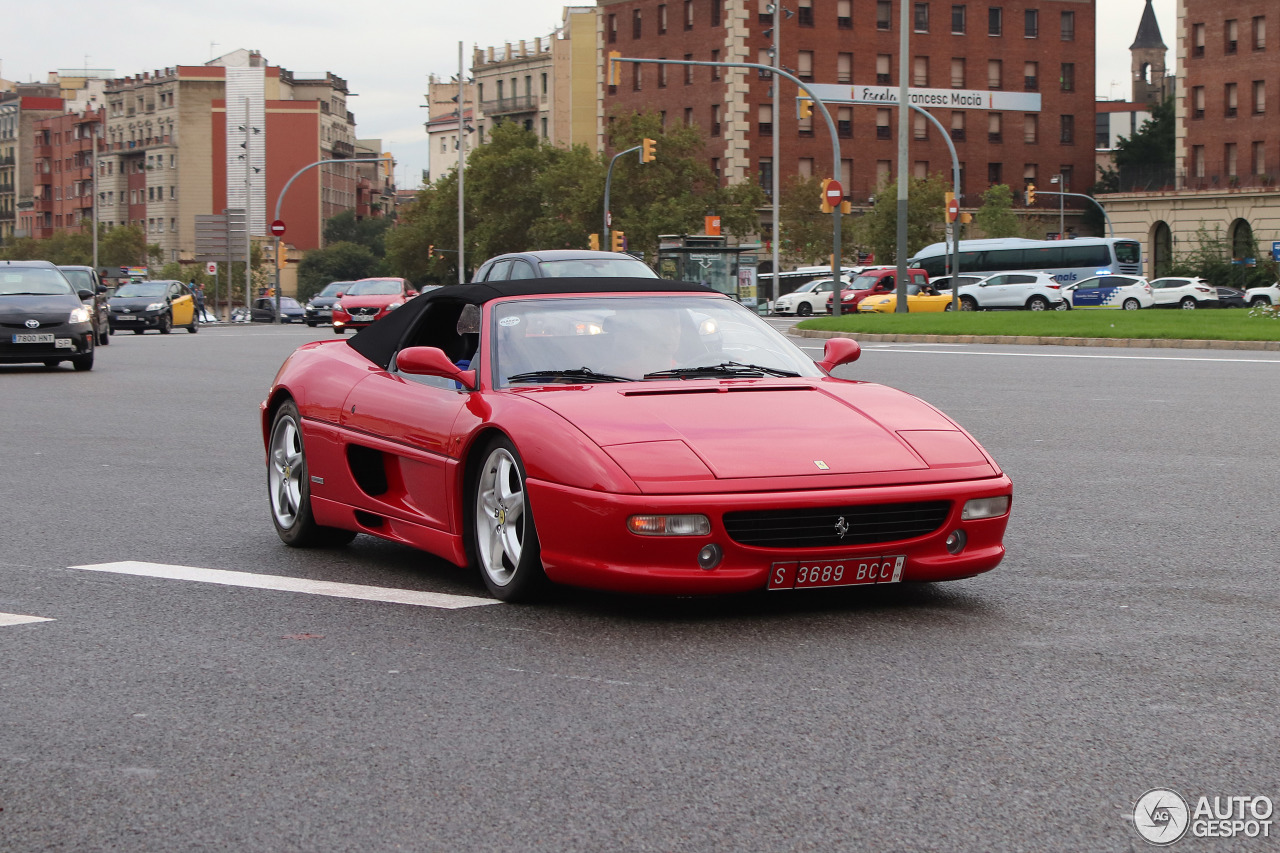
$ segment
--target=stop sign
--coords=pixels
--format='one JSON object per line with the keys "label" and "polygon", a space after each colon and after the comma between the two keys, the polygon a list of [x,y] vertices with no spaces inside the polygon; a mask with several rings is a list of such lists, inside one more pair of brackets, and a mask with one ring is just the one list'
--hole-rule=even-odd
{"label": "stop sign", "polygon": [[835,180],[830,180],[826,183],[824,192],[826,203],[833,207],[839,207],[843,198],[843,193],[842,188],[839,182]]}
{"label": "stop sign", "polygon": [[284,221],[277,219],[270,224],[270,233],[274,236],[279,237],[285,235],[286,227]]}
{"label": "stop sign", "polygon": [[947,204],[947,220],[954,223],[957,219],[959,214],[959,207],[958,200],[951,198]]}

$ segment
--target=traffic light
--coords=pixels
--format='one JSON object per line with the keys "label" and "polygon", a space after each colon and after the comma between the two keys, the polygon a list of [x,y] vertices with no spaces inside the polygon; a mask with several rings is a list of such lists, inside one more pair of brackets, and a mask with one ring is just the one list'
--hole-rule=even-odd
{"label": "traffic light", "polygon": [[591,233],[589,236],[589,246],[592,251],[600,251],[600,237],[598,233]]}
{"label": "traffic light", "polygon": [[1028,184],[1024,193],[1025,204],[1029,206],[1035,203],[1036,197],[1036,188],[1034,184]]}
{"label": "traffic light", "polygon": [[394,161],[392,155],[388,152],[383,155],[382,170],[383,177],[389,178],[393,176]]}
{"label": "traffic light", "polygon": [[655,152],[656,143],[654,139],[648,138],[642,139],[641,163],[647,163],[653,161],[656,157],[656,150]]}
{"label": "traffic light", "polygon": [[611,250],[615,252],[624,252],[626,247],[625,240],[625,233],[619,230],[613,230],[611,233]]}
{"label": "traffic light", "polygon": [[428,259],[434,258],[435,255],[434,250],[434,244],[429,244],[428,251]]}
{"label": "traffic light", "polygon": [[609,51],[607,60],[608,64],[607,74],[608,80],[608,85],[616,87],[619,83],[620,72],[618,60],[621,56],[621,51]]}
{"label": "traffic light", "polygon": [[850,201],[845,200],[841,202],[841,213],[844,215],[852,215],[852,207]]}
{"label": "traffic light", "polygon": [[813,101],[809,99],[800,99],[798,103],[798,117],[802,119],[812,118],[813,113]]}
{"label": "traffic light", "polygon": [[821,207],[820,209],[822,213],[829,214],[834,212],[834,207],[829,202],[827,196],[827,190],[833,179],[827,178],[822,180],[821,191]]}

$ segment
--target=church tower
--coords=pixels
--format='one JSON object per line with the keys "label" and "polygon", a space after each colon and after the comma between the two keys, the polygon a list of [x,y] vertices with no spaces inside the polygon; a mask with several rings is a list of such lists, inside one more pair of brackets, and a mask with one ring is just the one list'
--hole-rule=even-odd
{"label": "church tower", "polygon": [[1168,85],[1173,80],[1166,81],[1166,61],[1167,47],[1163,42],[1151,0],[1146,0],[1145,6],[1134,43],[1130,47],[1132,59],[1132,102],[1146,104],[1162,102],[1168,93]]}

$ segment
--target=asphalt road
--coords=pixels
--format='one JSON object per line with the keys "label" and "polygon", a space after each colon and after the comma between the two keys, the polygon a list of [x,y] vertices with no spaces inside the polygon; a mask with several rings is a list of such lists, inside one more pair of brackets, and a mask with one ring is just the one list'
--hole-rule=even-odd
{"label": "asphalt road", "polygon": [[[50,620],[0,625],[0,849],[7,851],[529,851],[1144,850],[1131,822],[1134,803],[1149,788],[1170,787],[1186,796],[1280,796],[1276,703],[1280,696],[1276,524],[1280,354],[872,344],[839,375],[904,387],[955,417],[993,453],[1016,484],[1006,562],[987,576],[941,585],[715,599],[628,598],[564,589],[545,604],[446,609],[73,568],[132,561],[485,598],[477,577],[424,554],[361,536],[347,548],[321,552],[286,549],[270,526],[257,406],[287,352],[329,329],[224,326],[162,336],[115,336],[90,373],[0,366],[1,498],[7,524],[0,542],[0,613]],[[1277,839],[1186,839],[1176,850],[1276,850]],[[816,356],[822,341],[798,341]]]}

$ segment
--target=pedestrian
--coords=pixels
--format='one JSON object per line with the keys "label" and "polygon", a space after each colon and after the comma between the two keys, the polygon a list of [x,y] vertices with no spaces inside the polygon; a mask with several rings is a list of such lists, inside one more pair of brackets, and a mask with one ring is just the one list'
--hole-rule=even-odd
{"label": "pedestrian", "polygon": [[193,279],[189,285],[193,293],[197,322],[204,322],[204,288],[203,283],[198,283]]}

